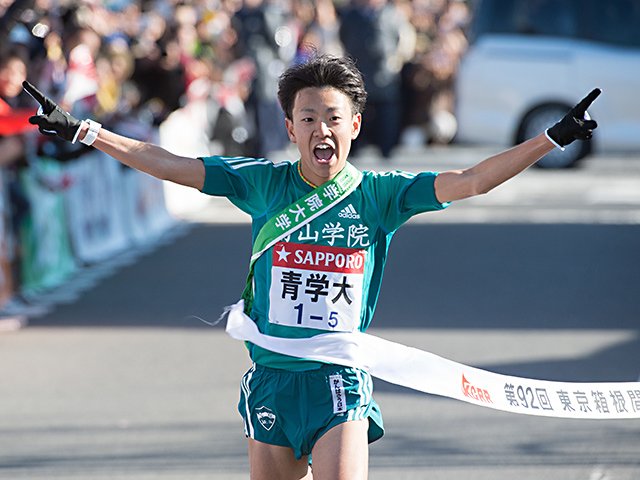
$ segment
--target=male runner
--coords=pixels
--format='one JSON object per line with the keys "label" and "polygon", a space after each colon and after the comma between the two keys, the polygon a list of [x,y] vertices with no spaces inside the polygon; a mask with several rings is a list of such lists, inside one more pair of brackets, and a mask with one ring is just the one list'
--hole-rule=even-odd
{"label": "male runner", "polygon": [[[360,172],[347,162],[351,144],[360,131],[366,96],[362,76],[351,60],[321,55],[287,70],[280,79],[278,92],[290,140],[298,146],[300,160],[275,164],[265,159],[209,157],[195,159],[174,155],[161,148],[112,133],[91,120],[80,121],[67,113],[27,82],[24,88],[41,104],[43,111],[30,119],[43,133],[56,134],[70,141],[80,140],[97,148],[129,166],[163,179],[196,188],[206,194],[224,196],[252,217],[253,243],[261,243],[265,230],[273,229],[275,241],[252,259],[252,278],[244,294],[245,310],[262,333],[275,337],[308,338],[321,333],[364,331],[372,321],[390,241],[397,228],[415,214],[444,209],[450,202],[485,193],[529,167],[555,147],[562,148],[577,139],[589,139],[597,125],[585,112],[600,92],[597,88],[545,133],[466,169],[415,174]],[[367,479],[369,443],[383,436],[381,412],[372,397],[372,379],[366,371],[290,357],[250,344],[248,348],[254,363],[242,379],[239,409],[245,423],[252,479]],[[314,467],[307,466],[312,453]]]}

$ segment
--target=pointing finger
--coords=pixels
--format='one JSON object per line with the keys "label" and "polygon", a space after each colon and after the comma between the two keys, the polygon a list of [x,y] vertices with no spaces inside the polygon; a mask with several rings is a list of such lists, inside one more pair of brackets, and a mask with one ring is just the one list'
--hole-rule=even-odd
{"label": "pointing finger", "polygon": [[47,123],[47,121],[45,117],[41,115],[35,115],[30,117],[29,116],[28,122],[33,125],[37,125],[37,126],[41,127]]}
{"label": "pointing finger", "polygon": [[48,98],[33,85],[27,81],[24,81],[22,84],[24,90],[33,98],[43,107],[46,107],[48,103]]}
{"label": "pointing finger", "polygon": [[593,102],[602,92],[600,88],[595,88],[585,97],[576,105],[575,110],[578,115],[584,116],[587,109]]}

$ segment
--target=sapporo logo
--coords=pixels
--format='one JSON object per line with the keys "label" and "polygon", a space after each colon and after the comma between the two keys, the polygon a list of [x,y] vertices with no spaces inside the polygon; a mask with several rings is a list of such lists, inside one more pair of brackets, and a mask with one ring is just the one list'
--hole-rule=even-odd
{"label": "sapporo logo", "polygon": [[472,385],[466,378],[464,374],[462,376],[462,388],[463,394],[467,397],[483,402],[488,403],[493,403],[489,392],[485,389]]}
{"label": "sapporo logo", "polygon": [[260,424],[268,431],[272,428],[275,423],[276,419],[276,415],[270,409],[265,406],[261,406],[255,410],[257,418]]}

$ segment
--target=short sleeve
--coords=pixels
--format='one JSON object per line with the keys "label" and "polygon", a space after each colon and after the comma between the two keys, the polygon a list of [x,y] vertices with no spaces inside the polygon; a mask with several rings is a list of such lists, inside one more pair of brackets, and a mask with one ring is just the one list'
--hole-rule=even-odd
{"label": "short sleeve", "polygon": [[227,197],[232,203],[245,212],[253,216],[259,215],[266,211],[270,203],[281,195],[281,182],[287,171],[288,162],[276,164],[264,158],[230,157],[213,156],[201,158],[205,168],[205,180],[202,192],[209,195]]}
{"label": "short sleeve", "polygon": [[445,209],[449,204],[440,203],[436,197],[434,184],[437,173],[431,172],[425,172],[418,174],[398,171],[375,174],[371,174],[365,177],[368,181],[367,195],[371,195],[373,203],[377,208],[381,224],[388,232],[394,231],[413,216],[420,213]]}
{"label": "short sleeve", "polygon": [[451,204],[449,202],[443,203],[438,200],[435,193],[435,180],[438,174],[435,172],[423,172],[416,175],[411,183],[407,187],[402,199],[401,210],[411,216],[424,212],[442,210]]}
{"label": "short sleeve", "polygon": [[205,169],[205,178],[204,185],[201,191],[206,194],[214,196],[223,196],[231,198],[243,199],[246,198],[248,188],[246,180],[241,176],[239,172],[231,168],[224,157],[212,156],[214,157],[202,157]]}

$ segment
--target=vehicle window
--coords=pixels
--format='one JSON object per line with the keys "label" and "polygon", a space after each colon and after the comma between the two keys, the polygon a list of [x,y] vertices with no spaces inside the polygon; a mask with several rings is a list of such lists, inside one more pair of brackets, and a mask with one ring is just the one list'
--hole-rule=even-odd
{"label": "vehicle window", "polygon": [[475,24],[471,34],[475,39],[485,33],[495,33],[568,37],[575,37],[578,32],[578,19],[576,13],[580,11],[575,0],[484,0],[479,2],[476,12]]}
{"label": "vehicle window", "polygon": [[640,47],[640,0],[477,0],[474,12],[474,20],[469,33],[470,40],[473,41],[486,33],[575,38],[628,47]]}
{"label": "vehicle window", "polygon": [[640,1],[634,0],[610,0],[604,1],[592,0],[584,10],[586,15],[585,22],[585,28],[581,29],[582,37],[590,40],[628,47],[640,47]]}

